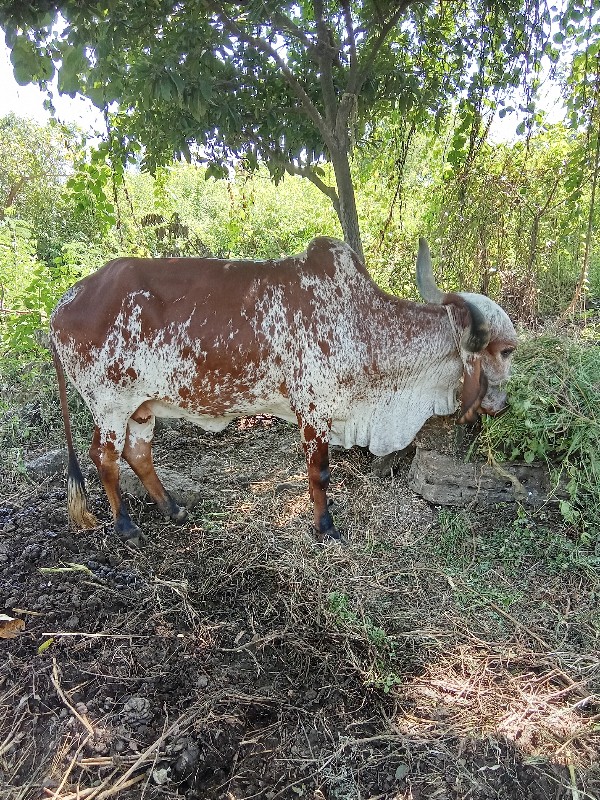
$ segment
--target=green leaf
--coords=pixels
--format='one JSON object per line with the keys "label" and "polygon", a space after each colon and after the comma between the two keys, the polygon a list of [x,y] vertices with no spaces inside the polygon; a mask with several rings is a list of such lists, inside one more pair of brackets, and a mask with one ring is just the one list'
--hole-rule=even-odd
{"label": "green leaf", "polygon": [[97,108],[102,109],[106,106],[107,102],[106,89],[106,84],[99,81],[94,81],[93,84],[87,83],[85,89],[86,96],[88,97]]}
{"label": "green leaf", "polygon": [[199,91],[206,102],[210,102],[212,98],[213,94],[213,84],[206,80],[199,80],[198,85]]}
{"label": "green leaf", "polygon": [[89,64],[85,56],[81,46],[70,46],[65,50],[63,45],[62,63],[58,75],[58,86],[59,92],[73,96],[82,88],[82,82],[79,75],[88,68]]}
{"label": "green leaf", "polygon": [[15,79],[19,85],[23,85],[34,82],[38,66],[37,48],[24,34],[16,37],[10,56],[13,68]]}
{"label": "green leaf", "polygon": [[33,80],[32,70],[23,64],[19,63],[14,65],[13,69],[13,73],[16,83],[22,86],[26,85],[32,82]]}
{"label": "green leaf", "polygon": [[176,89],[178,95],[180,99],[182,98],[184,93],[185,83],[181,76],[174,72],[170,72],[170,77]]}

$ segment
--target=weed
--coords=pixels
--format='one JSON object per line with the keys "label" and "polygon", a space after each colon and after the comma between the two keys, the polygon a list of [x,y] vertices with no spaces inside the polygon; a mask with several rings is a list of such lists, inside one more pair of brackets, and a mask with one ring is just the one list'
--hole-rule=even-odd
{"label": "weed", "polygon": [[371,618],[367,616],[360,618],[349,606],[349,598],[345,593],[335,591],[328,595],[329,610],[332,614],[335,622],[342,627],[348,628],[364,637],[369,645],[374,651],[374,660],[368,672],[367,683],[381,689],[387,694],[395,686],[402,682],[393,669],[396,658],[395,643],[383,628],[374,624]]}
{"label": "weed", "polygon": [[479,516],[480,527],[475,530],[469,520],[467,511],[443,509],[438,514],[438,527],[432,533],[428,545],[435,560],[442,565],[454,589],[454,601],[459,609],[473,613],[492,604],[507,611],[524,597],[523,587],[530,576],[535,574],[558,575],[569,573],[596,581],[600,565],[600,552],[596,552],[580,538],[567,536],[567,526],[552,527],[552,515],[542,509],[536,513],[518,506],[514,518],[499,523],[492,509],[488,525],[485,517]]}
{"label": "weed", "polygon": [[523,593],[512,587],[508,587],[501,582],[494,573],[488,572],[485,577],[475,574],[468,575],[457,590],[454,597],[457,607],[471,614],[479,609],[486,609],[491,603],[503,609],[508,610],[523,597]]}
{"label": "weed", "polygon": [[[64,431],[54,369],[49,361],[38,359],[24,365],[15,359],[5,358],[0,369],[0,448],[5,456],[3,467],[7,472],[22,472],[23,456],[22,451],[25,443],[29,451],[64,445]],[[92,425],[91,416],[81,397],[70,387],[68,392],[71,422],[76,445],[79,450],[86,450],[90,442]]]}
{"label": "weed", "polygon": [[436,555],[447,565],[463,562],[465,560],[467,544],[472,542],[471,526],[465,512],[461,510],[457,511],[442,508],[438,515],[438,521],[440,528],[440,534],[435,544]]}
{"label": "weed", "polygon": [[[543,510],[535,513],[518,506],[513,520],[497,527],[491,526],[477,532],[472,531],[466,512],[443,509],[439,512],[438,521],[440,532],[432,547],[436,555],[445,565],[454,567],[456,571],[472,571],[480,575],[501,567],[504,574],[517,577],[524,571],[542,563],[544,568],[551,573],[597,569],[600,564],[600,557],[584,541],[571,539],[564,530],[550,527],[547,513]],[[470,548],[467,555],[467,540]]]}
{"label": "weed", "polygon": [[543,336],[525,342],[520,346],[514,367],[510,393],[511,412],[501,417],[484,421],[480,444],[489,455],[498,459],[521,459],[528,463],[538,460],[545,461],[551,467],[556,485],[563,481],[569,497],[560,502],[561,513],[567,522],[577,526],[583,541],[589,543],[597,539],[600,528],[600,360],[597,347],[591,346],[589,342],[552,336]]}
{"label": "weed", "polygon": [[381,664],[377,664],[376,669],[368,682],[377,688],[381,689],[387,695],[394,687],[405,684],[405,680],[393,671],[387,671],[385,667]]}

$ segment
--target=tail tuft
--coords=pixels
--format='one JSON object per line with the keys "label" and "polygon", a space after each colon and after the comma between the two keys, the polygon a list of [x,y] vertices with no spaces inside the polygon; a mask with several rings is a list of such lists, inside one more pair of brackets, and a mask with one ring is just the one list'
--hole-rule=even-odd
{"label": "tail tuft", "polygon": [[51,349],[57,376],[60,402],[64,425],[69,457],[68,462],[67,495],[67,508],[70,519],[73,525],[79,528],[95,528],[99,523],[88,508],[84,481],[74,448],[68,408],[65,374],[55,346],[51,339]]}
{"label": "tail tuft", "polygon": [[81,529],[90,529],[98,526],[98,521],[88,508],[87,496],[82,474],[77,462],[69,458],[69,463],[67,485],[67,507],[70,520],[75,527]]}

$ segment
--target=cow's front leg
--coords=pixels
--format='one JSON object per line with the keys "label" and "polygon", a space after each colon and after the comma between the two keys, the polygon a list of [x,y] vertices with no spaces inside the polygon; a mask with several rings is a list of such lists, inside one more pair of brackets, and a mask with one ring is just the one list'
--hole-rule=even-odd
{"label": "cow's front leg", "polygon": [[330,482],[329,459],[328,436],[317,432],[314,427],[306,423],[299,417],[300,428],[307,465],[310,496],[313,503],[314,519],[314,531],[316,539],[321,542],[329,539],[340,540],[340,535],[335,526],[328,508],[327,490]]}

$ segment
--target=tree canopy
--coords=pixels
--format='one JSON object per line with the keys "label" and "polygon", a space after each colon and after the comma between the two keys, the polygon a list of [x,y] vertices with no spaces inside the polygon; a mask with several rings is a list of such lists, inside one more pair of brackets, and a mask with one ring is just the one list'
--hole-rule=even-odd
{"label": "tree canopy", "polygon": [[[531,106],[542,53],[553,47],[549,38],[552,11],[545,0],[304,0],[298,2],[191,0],[104,0],[83,4],[75,0],[7,1],[0,12],[17,81],[46,83],[58,71],[58,91],[71,95],[82,93],[106,111],[113,164],[140,157],[151,170],[180,154],[207,162],[207,176],[225,175],[229,164],[241,158],[250,169],[265,161],[276,180],[286,172],[306,176],[330,198],[339,217],[346,240],[362,255],[351,168],[351,154],[357,142],[370,133],[382,111],[396,110],[415,128],[430,120],[439,125],[449,111],[458,108],[460,119],[452,146],[455,155],[471,148],[479,133],[486,108],[503,105],[506,90],[527,81],[526,106]],[[323,162],[332,163],[336,183],[327,183]],[[583,20],[582,3],[571,0],[570,5]]]}

